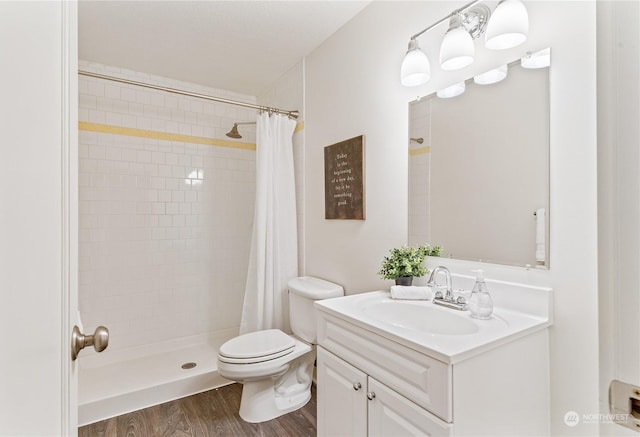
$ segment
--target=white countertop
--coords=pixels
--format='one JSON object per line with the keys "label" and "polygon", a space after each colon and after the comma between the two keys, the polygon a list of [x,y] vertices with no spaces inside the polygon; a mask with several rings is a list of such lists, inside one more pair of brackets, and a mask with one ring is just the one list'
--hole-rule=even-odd
{"label": "white countertop", "polygon": [[[315,305],[317,310],[336,317],[446,363],[454,364],[498,346],[529,334],[546,328],[552,324],[548,315],[532,314],[496,306],[490,320],[480,320],[471,318],[469,311],[460,311],[436,305],[430,300],[392,300],[388,291],[374,291],[343,297],[316,301]],[[460,325],[476,332],[461,334],[446,334],[429,332],[419,328],[407,327],[405,321],[399,319],[396,324],[392,317],[376,317],[385,307],[380,305],[412,305],[410,309],[414,316],[424,306],[425,319],[430,316],[434,319],[440,316],[455,324],[456,318],[460,318]],[[540,295],[540,299],[550,299],[550,294]],[[433,313],[443,311],[448,314]],[[370,311],[373,307],[378,311]],[[475,324],[477,328],[470,325]]]}

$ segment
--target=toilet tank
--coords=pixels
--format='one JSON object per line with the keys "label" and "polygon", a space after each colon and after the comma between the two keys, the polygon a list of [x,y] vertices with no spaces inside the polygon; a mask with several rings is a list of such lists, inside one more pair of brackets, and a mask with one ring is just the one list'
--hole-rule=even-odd
{"label": "toilet tank", "polygon": [[317,334],[316,319],[314,305],[314,301],[337,297],[345,295],[342,287],[338,285],[318,278],[305,276],[291,279],[288,283],[289,297],[289,308],[290,322],[292,333],[301,339],[312,344],[316,344]]}

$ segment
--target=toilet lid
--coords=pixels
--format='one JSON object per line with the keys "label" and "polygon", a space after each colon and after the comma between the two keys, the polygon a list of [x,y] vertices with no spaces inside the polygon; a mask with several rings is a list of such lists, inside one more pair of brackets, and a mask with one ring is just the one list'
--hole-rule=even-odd
{"label": "toilet lid", "polygon": [[258,331],[239,336],[228,341],[221,346],[219,352],[219,357],[231,359],[236,362],[241,361],[265,361],[263,360],[285,355],[293,350],[295,345],[295,341],[292,337],[277,329]]}

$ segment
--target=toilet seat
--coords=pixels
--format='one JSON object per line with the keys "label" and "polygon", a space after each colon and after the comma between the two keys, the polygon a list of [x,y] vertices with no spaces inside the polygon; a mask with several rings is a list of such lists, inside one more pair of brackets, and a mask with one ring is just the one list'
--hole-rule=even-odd
{"label": "toilet seat", "polygon": [[290,354],[294,349],[295,345],[295,341],[292,337],[277,329],[258,331],[241,335],[230,340],[223,344],[220,348],[218,356],[220,361],[232,364],[249,364],[262,362],[275,359]]}

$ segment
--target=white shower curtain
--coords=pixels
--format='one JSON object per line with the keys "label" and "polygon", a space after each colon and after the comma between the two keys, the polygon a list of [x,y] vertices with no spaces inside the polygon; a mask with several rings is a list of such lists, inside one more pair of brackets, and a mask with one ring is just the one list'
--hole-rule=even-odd
{"label": "white shower curtain", "polygon": [[296,122],[283,115],[271,115],[263,113],[257,116],[256,149],[256,196],[251,250],[240,330],[240,334],[267,329],[276,328],[289,331],[288,315],[287,282],[298,274],[297,250],[297,229],[292,137]]}

